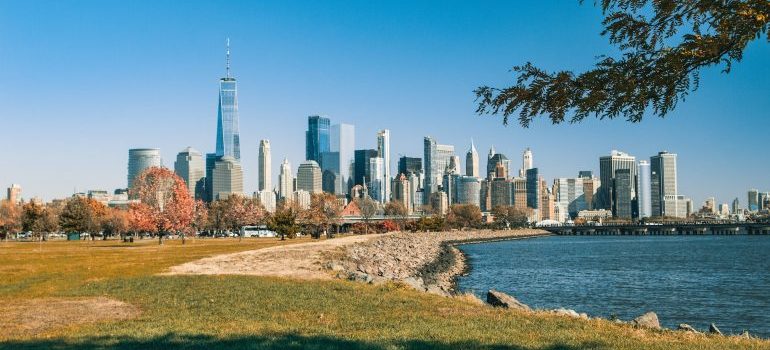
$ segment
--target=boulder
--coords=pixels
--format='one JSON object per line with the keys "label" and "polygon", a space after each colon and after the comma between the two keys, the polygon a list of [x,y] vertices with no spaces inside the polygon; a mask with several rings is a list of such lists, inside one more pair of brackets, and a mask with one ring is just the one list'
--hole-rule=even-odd
{"label": "boulder", "polygon": [[372,279],[372,278],[369,274],[358,271],[353,271],[355,272],[351,272],[348,276],[348,280],[354,281],[357,282],[369,283]]}
{"label": "boulder", "polygon": [[722,335],[723,334],[714,323],[711,323],[709,329],[709,333],[718,335]]}
{"label": "boulder", "polygon": [[329,262],[327,265],[327,269],[337,272],[342,271],[346,268],[341,264],[337,262]]}
{"label": "boulder", "polygon": [[489,290],[487,294],[487,303],[495,307],[499,307],[529,311],[532,309],[525,304],[522,303],[513,297],[505,293],[494,290]]}
{"label": "boulder", "polygon": [[425,291],[426,289],[423,281],[422,278],[418,277],[408,277],[400,280],[402,283],[416,290]]}
{"label": "boulder", "polygon": [[575,311],[570,309],[560,308],[558,309],[552,310],[552,312],[558,315],[571,317],[575,318],[579,318],[582,316]]}
{"label": "boulder", "polygon": [[693,327],[688,324],[684,323],[678,325],[677,330],[695,333],[701,333]]}
{"label": "boulder", "polygon": [[449,296],[449,294],[440,287],[437,285],[433,284],[426,286],[426,291],[429,293],[444,296]]}
{"label": "boulder", "polygon": [[652,312],[648,312],[631,321],[631,324],[638,327],[642,327],[656,329],[660,329],[661,327],[656,313]]}
{"label": "boulder", "polygon": [[375,285],[381,285],[386,283],[390,280],[388,278],[377,276],[375,276],[371,278],[371,280],[367,283]]}
{"label": "boulder", "polygon": [[744,330],[740,335],[740,337],[747,338],[747,339],[751,339],[752,337],[749,332],[748,330]]}

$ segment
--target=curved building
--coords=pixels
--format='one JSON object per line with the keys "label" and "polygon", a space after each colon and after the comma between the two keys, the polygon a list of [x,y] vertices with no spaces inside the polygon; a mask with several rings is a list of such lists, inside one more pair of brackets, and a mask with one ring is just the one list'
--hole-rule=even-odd
{"label": "curved building", "polygon": [[161,160],[160,149],[154,148],[137,148],[135,149],[129,149],[127,184],[128,188],[132,187],[134,179],[144,170],[151,167],[161,167]]}

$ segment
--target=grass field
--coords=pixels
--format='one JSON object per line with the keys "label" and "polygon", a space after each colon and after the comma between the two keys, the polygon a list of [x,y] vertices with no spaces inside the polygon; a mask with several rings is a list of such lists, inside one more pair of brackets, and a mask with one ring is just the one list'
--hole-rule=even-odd
{"label": "grass field", "polygon": [[[82,242],[0,243],[0,349],[171,349],[258,349],[269,348],[292,349],[466,349],[770,349],[770,342],[732,337],[701,336],[669,331],[647,331],[599,320],[581,321],[540,313],[524,313],[487,307],[470,298],[447,298],[415,292],[393,284],[374,286],[341,281],[304,281],[248,276],[161,276],[155,275],[173,265],[211,255],[303,241],[299,240],[284,242],[275,239],[199,240],[182,245],[180,241],[169,241],[161,247],[152,240],[131,245],[112,241]],[[49,327],[33,332],[25,331],[14,314],[1,311],[15,305],[23,305],[45,315],[47,303],[58,300],[92,300],[96,297],[123,301],[140,310],[130,318],[85,322],[72,322],[51,317]]]}

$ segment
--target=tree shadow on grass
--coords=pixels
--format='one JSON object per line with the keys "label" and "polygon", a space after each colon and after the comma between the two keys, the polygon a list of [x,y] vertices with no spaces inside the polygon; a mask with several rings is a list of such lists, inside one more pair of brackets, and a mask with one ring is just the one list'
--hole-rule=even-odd
{"label": "tree shadow on grass", "polygon": [[115,349],[119,350],[150,349],[220,350],[225,349],[243,349],[247,350],[270,349],[316,349],[320,350],[341,349],[436,349],[441,350],[470,349],[493,350],[574,350],[591,349],[600,350],[609,348],[604,344],[592,342],[575,345],[558,344],[542,347],[536,347],[494,344],[482,344],[473,341],[449,342],[422,340],[388,340],[381,342],[375,342],[359,340],[349,340],[325,336],[307,336],[283,334],[272,336],[243,336],[222,338],[206,335],[180,335],[169,333],[159,337],[144,339],[125,337],[103,337],[64,339],[37,339],[1,342],[0,349],[29,350],[35,349],[76,350]]}

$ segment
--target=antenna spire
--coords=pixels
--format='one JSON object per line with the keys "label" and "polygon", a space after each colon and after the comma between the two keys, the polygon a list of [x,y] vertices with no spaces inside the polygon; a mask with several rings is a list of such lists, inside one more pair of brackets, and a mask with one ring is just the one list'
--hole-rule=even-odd
{"label": "antenna spire", "polygon": [[230,42],[229,38],[227,38],[226,43],[226,78],[230,78]]}

